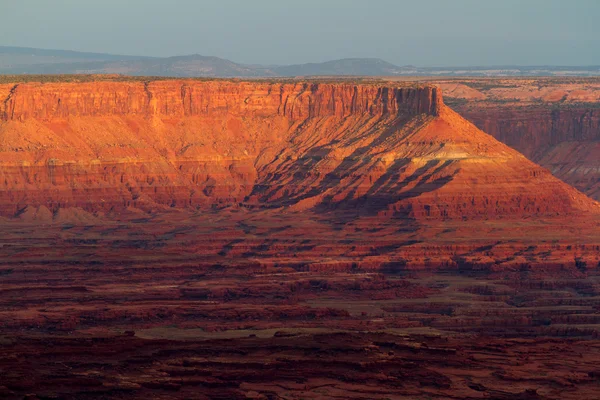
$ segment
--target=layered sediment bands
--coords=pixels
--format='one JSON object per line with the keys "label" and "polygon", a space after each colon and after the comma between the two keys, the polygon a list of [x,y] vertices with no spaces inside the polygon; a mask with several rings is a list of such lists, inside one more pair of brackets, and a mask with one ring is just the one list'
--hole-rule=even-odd
{"label": "layered sediment bands", "polygon": [[[54,211],[61,207],[81,207],[91,211],[105,211],[127,207],[151,208],[156,206],[199,207],[235,204],[251,193],[260,164],[269,162],[301,132],[309,133],[305,147],[332,140],[330,136],[343,128],[353,130],[358,123],[375,126],[377,121],[439,114],[442,104],[441,95],[432,87],[403,87],[391,88],[373,85],[327,84],[289,84],[177,81],[159,81],[146,83],[118,82],[75,84],[37,84],[5,85],[0,138],[0,152],[2,156],[0,206],[2,214],[11,215],[30,205],[43,205]],[[322,129],[320,125],[330,126],[330,130]]]}
{"label": "layered sediment bands", "polygon": [[480,131],[448,108],[442,107],[439,116],[422,116],[408,120],[396,119],[380,122],[374,127],[358,124],[358,132],[343,131],[334,136],[334,140],[305,150],[294,141],[303,142],[302,133],[293,139],[290,147],[282,151],[275,160],[259,170],[259,179],[250,197],[268,205],[291,206],[295,211],[314,207],[318,210],[355,210],[361,215],[398,216],[446,218],[490,218],[523,215],[569,214],[577,210],[596,210],[597,206],[571,188],[551,176],[549,172],[528,161],[522,156]]}
{"label": "layered sediment bands", "polygon": [[0,397],[9,399],[58,398],[324,398],[490,398],[505,399],[598,398],[600,350],[600,217],[596,203],[444,106],[437,90],[425,87],[384,87],[379,85],[297,84],[167,81],[163,82],[8,86],[0,90],[6,100],[0,125],[0,213],[18,218],[0,218]]}
{"label": "layered sediment bands", "polygon": [[[166,252],[161,249],[159,257],[120,265],[112,261],[101,265],[88,262],[67,263],[65,258],[48,264],[32,262],[20,266],[0,263],[0,396],[4,399],[34,398],[115,399],[263,398],[376,399],[396,398],[525,399],[594,399],[600,390],[600,369],[600,278],[597,267],[557,274],[519,270],[495,275],[474,271],[389,275],[356,270],[345,272],[302,272],[287,268],[235,263],[229,266],[161,259]],[[111,245],[97,248],[111,252]],[[124,257],[137,250],[129,248]]]}
{"label": "layered sediment bands", "polygon": [[416,87],[387,87],[379,85],[308,83],[280,84],[247,82],[210,81],[206,82],[188,81],[155,81],[149,83],[125,82],[38,84],[4,85],[0,92],[5,94],[3,112],[5,120],[24,120],[30,118],[46,120],[60,118],[90,116],[134,115],[168,117],[201,116],[221,116],[225,114],[249,115],[270,117],[276,115],[286,116],[292,120],[335,115],[340,117],[356,114],[368,113],[374,115],[386,113],[437,114],[442,104],[440,90],[430,86]]}
{"label": "layered sediment bands", "polygon": [[540,106],[483,108],[453,107],[460,113],[479,127],[499,140],[518,150],[533,161],[548,169],[556,176],[595,199],[600,199],[600,166],[598,162],[600,151],[600,109],[576,105],[563,109],[550,104]]}
{"label": "layered sediment bands", "polygon": [[450,106],[481,129],[520,152],[533,161],[548,169],[556,176],[595,199],[600,199],[600,111],[597,104],[600,99],[600,84],[596,78],[577,79],[573,78],[533,79],[484,79],[442,80],[437,82],[446,94]]}
{"label": "layered sediment bands", "polygon": [[358,215],[421,218],[497,218],[534,215],[564,215],[598,209],[597,205],[508,147],[480,131],[444,105],[438,88],[423,86],[390,87],[379,85],[308,83],[285,84],[214,81],[155,81],[151,82],[124,82],[6,85],[0,138],[0,213],[8,216],[19,215],[33,207],[44,207],[55,214],[60,208],[77,207],[93,212],[112,212],[132,207],[150,211],[166,207],[201,208],[241,205],[251,208],[287,208],[293,211],[343,212],[351,219]]}
{"label": "layered sediment bands", "polygon": [[501,106],[494,109],[487,107],[479,109],[457,106],[453,106],[457,111],[484,131],[506,144],[519,150],[522,154],[535,161],[539,161],[549,149],[564,142],[591,142],[600,141],[600,109],[572,106],[565,110],[551,104],[537,107],[515,107],[507,109]]}

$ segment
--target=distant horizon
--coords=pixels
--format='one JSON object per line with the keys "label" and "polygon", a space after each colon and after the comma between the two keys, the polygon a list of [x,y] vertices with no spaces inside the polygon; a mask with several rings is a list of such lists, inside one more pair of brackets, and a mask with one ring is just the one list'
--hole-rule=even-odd
{"label": "distant horizon", "polygon": [[4,2],[0,16],[0,36],[5,43],[18,47],[68,49],[73,51],[161,58],[177,55],[202,54],[235,61],[242,64],[291,65],[349,58],[380,58],[396,65],[412,65],[424,67],[499,66],[581,66],[600,65],[600,2],[596,0],[580,0],[572,2],[561,0],[505,0],[501,2],[474,0],[425,0],[418,2],[406,0],[305,0],[295,3],[281,2],[274,0],[201,0],[127,0],[89,0],[84,2],[72,0],[25,0],[17,2]]}
{"label": "distant horizon", "polygon": [[448,65],[444,64],[434,65],[420,65],[415,63],[399,64],[393,63],[382,57],[347,57],[331,59],[326,59],[319,61],[309,61],[290,64],[247,63],[244,63],[234,59],[229,59],[210,54],[194,53],[180,54],[176,54],[164,56],[114,53],[94,51],[53,48],[8,45],[0,44],[0,48],[11,48],[23,50],[30,50],[56,52],[62,52],[123,57],[133,57],[157,59],[162,59],[191,56],[214,57],[244,65],[267,66],[281,66],[325,63],[333,61],[354,59],[358,60],[365,59],[381,60],[399,67],[415,67],[427,69],[432,68],[496,68],[519,67],[543,67],[566,68],[573,67],[577,68],[588,67],[600,67],[600,62],[597,64],[573,64],[569,65],[549,64],[514,64],[462,65]]}

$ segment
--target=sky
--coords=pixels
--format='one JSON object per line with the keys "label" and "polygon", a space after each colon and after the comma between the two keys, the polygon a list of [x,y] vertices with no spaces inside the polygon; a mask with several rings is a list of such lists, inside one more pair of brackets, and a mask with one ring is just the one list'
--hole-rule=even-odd
{"label": "sky", "polygon": [[600,0],[291,0],[0,0],[0,45],[152,56],[168,56],[192,54],[210,55],[250,64],[288,64],[324,61],[350,57],[376,57],[400,65],[435,66],[544,65],[600,65]]}

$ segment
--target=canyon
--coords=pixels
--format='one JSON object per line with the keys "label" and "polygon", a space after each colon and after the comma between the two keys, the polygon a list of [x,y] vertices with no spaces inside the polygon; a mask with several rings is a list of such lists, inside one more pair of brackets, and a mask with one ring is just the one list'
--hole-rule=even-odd
{"label": "canyon", "polygon": [[523,154],[536,163],[550,170],[553,174],[596,200],[600,199],[600,166],[598,162],[600,151],[600,110],[597,103],[600,98],[600,81],[595,78],[571,78],[470,79],[442,80],[436,81],[445,93],[451,107],[484,131]]}
{"label": "canyon", "polygon": [[10,399],[164,398],[281,399],[306,398],[478,398],[523,399],[594,398],[600,391],[600,318],[600,208],[591,185],[570,181],[578,173],[533,162],[566,155],[557,149],[570,139],[593,140],[594,116],[575,126],[576,113],[548,122],[540,110],[526,124],[489,100],[478,99],[467,84],[450,81],[257,80],[165,79],[114,77],[88,77],[69,82],[43,82],[32,79],[0,84],[0,396]]}

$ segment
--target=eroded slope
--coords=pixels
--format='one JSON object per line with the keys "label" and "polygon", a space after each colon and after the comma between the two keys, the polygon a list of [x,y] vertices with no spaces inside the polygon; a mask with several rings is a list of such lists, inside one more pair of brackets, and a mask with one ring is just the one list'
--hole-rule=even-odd
{"label": "eroded slope", "polygon": [[1,90],[5,97],[0,128],[0,151],[3,159],[0,171],[0,209],[4,216],[56,214],[60,209],[76,207],[91,212],[119,212],[131,207],[156,211],[166,207],[195,208],[234,206],[340,212],[363,215],[450,218],[487,218],[541,215],[564,215],[597,210],[596,204],[509,148],[480,131],[443,105],[441,92],[433,87],[306,83],[281,84],[250,82],[155,81],[151,82],[121,82],[5,85]]}
{"label": "eroded slope", "polygon": [[522,153],[530,159],[548,169],[556,176],[596,200],[600,199],[600,119],[600,83],[597,78],[537,78],[508,79],[464,79],[440,80],[436,82],[444,91],[452,107],[483,130]]}

